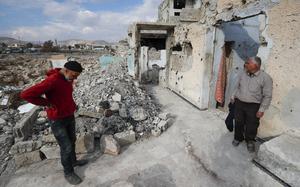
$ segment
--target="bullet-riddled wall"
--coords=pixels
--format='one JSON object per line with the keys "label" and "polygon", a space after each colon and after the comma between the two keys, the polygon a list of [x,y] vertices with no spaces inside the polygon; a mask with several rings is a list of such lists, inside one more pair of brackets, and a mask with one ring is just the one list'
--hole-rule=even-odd
{"label": "bullet-riddled wall", "polygon": [[300,69],[300,1],[296,0],[281,0],[279,4],[267,10],[267,25],[263,34],[266,39],[267,46],[261,47],[258,55],[262,57],[262,59],[265,63],[265,69],[272,77],[274,82],[273,99],[270,109],[266,112],[266,116],[262,120],[259,132],[261,136],[273,136],[289,129],[300,129]]}

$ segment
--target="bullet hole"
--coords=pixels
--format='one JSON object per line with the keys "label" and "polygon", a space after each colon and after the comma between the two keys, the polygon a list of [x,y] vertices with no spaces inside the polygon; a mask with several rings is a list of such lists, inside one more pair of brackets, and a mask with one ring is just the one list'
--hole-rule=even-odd
{"label": "bullet hole", "polygon": [[172,51],[182,51],[182,46],[180,44],[176,44],[176,46],[172,47]]}
{"label": "bullet hole", "polygon": [[176,71],[176,76],[178,73],[178,71]]}
{"label": "bullet hole", "polygon": [[241,0],[242,4],[246,4],[248,2],[245,0]]}
{"label": "bullet hole", "polygon": [[291,49],[292,49],[292,47],[288,47]]}
{"label": "bullet hole", "polygon": [[203,61],[203,58],[201,58],[201,61]]}
{"label": "bullet hole", "polygon": [[234,68],[237,70],[239,70],[239,67]]}
{"label": "bullet hole", "polygon": [[183,76],[181,76],[181,79],[183,79]]}
{"label": "bullet hole", "polygon": [[178,85],[178,82],[174,83],[177,85]]}
{"label": "bullet hole", "polygon": [[293,112],[292,108],[290,111],[291,112]]}

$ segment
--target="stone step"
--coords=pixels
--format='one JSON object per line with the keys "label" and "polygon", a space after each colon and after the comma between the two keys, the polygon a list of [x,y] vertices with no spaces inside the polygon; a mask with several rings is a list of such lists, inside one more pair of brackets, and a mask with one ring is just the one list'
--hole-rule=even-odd
{"label": "stone step", "polygon": [[291,186],[299,186],[300,182],[300,161],[299,157],[300,153],[300,140],[299,133],[292,132],[288,132],[284,134],[264,143],[260,146],[257,157],[255,160],[265,168]]}

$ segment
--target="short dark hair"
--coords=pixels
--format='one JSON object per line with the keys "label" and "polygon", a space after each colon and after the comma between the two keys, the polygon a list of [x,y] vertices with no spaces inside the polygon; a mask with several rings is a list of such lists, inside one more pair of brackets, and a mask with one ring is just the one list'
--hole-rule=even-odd
{"label": "short dark hair", "polygon": [[254,57],[247,58],[249,59],[260,67],[261,67],[261,58],[256,56]]}
{"label": "short dark hair", "polygon": [[255,57],[254,58],[255,62],[259,65],[260,68],[261,64],[261,58],[257,56]]}

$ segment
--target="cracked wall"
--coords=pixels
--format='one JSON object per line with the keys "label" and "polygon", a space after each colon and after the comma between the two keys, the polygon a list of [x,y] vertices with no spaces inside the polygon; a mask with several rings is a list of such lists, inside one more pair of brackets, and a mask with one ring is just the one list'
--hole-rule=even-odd
{"label": "cracked wall", "polygon": [[[258,49],[258,54],[263,60],[263,69],[273,77],[274,83],[273,100],[270,108],[266,113],[265,117],[261,121],[261,125],[259,129],[259,137],[266,137],[278,135],[288,129],[292,129],[299,128],[298,121],[300,113],[300,100],[299,63],[299,39],[300,1],[296,0],[198,0],[194,1],[194,5],[189,4],[187,7],[179,10],[173,7],[173,0],[164,0],[160,6],[159,11],[159,22],[177,23],[170,44],[170,48],[180,45],[182,46],[182,51],[173,50],[167,57],[169,59],[166,71],[166,85],[170,88],[201,109],[212,108],[214,104],[209,105],[214,98],[211,96],[214,91],[214,84],[215,74],[217,67],[215,63],[217,57],[220,53],[219,47],[227,40],[218,36],[218,27],[224,23],[235,22],[239,22],[242,26],[244,23],[244,19],[251,19],[257,16],[259,25],[255,24],[259,33],[258,39],[255,35],[255,39]],[[191,44],[192,50],[190,55],[185,48],[186,44]],[[193,13],[189,12],[185,21],[185,9],[193,9]],[[181,13],[174,17],[174,11]],[[244,58],[238,59],[242,63]],[[246,34],[251,31],[246,29]],[[257,53],[257,49],[253,52]]]}
{"label": "cracked wall", "polygon": [[296,0],[282,0],[278,5],[267,11],[268,19],[268,23],[264,35],[268,44],[267,46],[260,49],[259,54],[265,62],[265,71],[271,75],[273,79],[273,97],[270,109],[266,112],[266,116],[262,120],[259,132],[261,136],[273,136],[279,134],[288,129],[299,129],[300,127],[299,123],[300,109],[300,79],[299,75],[300,67],[299,60],[300,62],[300,36],[299,32],[300,28],[300,1]]}

